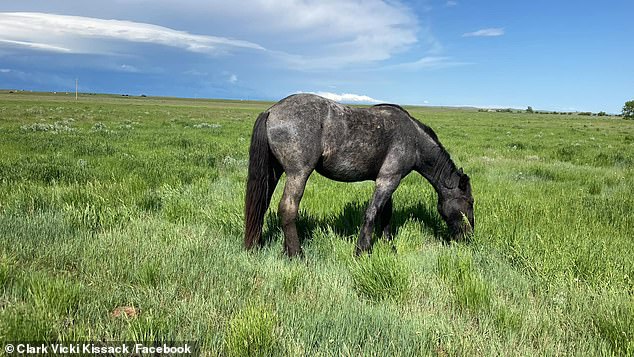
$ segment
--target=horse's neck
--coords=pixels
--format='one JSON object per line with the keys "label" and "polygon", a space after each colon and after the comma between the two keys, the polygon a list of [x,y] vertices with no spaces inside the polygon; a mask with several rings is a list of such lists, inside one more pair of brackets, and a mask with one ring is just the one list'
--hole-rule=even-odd
{"label": "horse's neck", "polygon": [[430,150],[428,149],[423,152],[419,153],[420,161],[416,170],[430,182],[439,195],[445,195],[448,189],[449,181],[457,169],[450,156],[441,145],[438,144]]}

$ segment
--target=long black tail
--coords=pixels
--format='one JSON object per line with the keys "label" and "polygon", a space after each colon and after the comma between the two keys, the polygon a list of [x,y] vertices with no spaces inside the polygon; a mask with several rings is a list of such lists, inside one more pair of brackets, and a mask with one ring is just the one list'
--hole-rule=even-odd
{"label": "long black tail", "polygon": [[279,178],[279,165],[271,152],[268,141],[266,130],[269,112],[263,112],[258,117],[254,125],[249,152],[249,163],[245,202],[245,229],[244,244],[246,249],[250,249],[261,240],[264,217],[269,205],[272,194]]}

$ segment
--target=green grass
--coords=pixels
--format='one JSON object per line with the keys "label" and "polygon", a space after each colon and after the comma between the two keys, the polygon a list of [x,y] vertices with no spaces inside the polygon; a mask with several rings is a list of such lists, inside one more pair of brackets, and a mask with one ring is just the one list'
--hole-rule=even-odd
{"label": "green grass", "polygon": [[[70,95],[0,94],[0,341],[81,340],[198,341],[206,355],[401,355],[634,355],[634,195],[634,122],[617,119],[563,115],[496,113],[430,108],[410,108],[413,115],[433,128],[454,159],[471,176],[475,200],[475,234],[470,243],[444,244],[441,237],[446,229],[436,210],[436,196],[430,185],[415,173],[404,179],[394,196],[395,253],[388,243],[378,242],[371,257],[352,257],[365,206],[372,193],[372,182],[341,184],[313,174],[304,193],[299,222],[306,257],[290,261],[282,255],[282,235],[274,213],[282,190],[277,189],[265,227],[272,242],[257,252],[242,250],[244,189],[251,129],[257,114],[271,104],[249,102],[84,96],[76,103]],[[125,306],[137,313],[129,316],[114,313]]]}
{"label": "green grass", "polygon": [[402,301],[406,300],[410,292],[411,286],[409,267],[399,260],[397,256],[377,247],[371,256],[363,256],[352,262],[351,274],[354,288],[360,296],[363,296],[370,300],[379,302],[390,299],[398,301]]}

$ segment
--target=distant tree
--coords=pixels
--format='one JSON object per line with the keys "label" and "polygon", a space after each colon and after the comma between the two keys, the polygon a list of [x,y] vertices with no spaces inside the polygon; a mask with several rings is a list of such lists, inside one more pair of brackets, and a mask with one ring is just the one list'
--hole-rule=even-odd
{"label": "distant tree", "polygon": [[634,100],[631,100],[626,102],[622,110],[622,115],[624,119],[634,119]]}
{"label": "distant tree", "polygon": [[528,106],[526,110],[527,113],[534,113],[534,111],[532,107],[530,106]]}
{"label": "distant tree", "polygon": [[607,114],[607,113],[603,111],[601,111],[596,115],[601,116],[606,116]]}

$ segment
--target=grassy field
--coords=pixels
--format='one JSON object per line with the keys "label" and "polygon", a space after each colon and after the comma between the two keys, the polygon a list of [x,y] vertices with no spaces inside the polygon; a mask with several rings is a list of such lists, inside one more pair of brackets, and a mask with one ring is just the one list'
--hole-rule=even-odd
{"label": "grassy field", "polygon": [[412,115],[434,128],[457,164],[471,176],[475,199],[476,233],[469,244],[443,244],[444,225],[435,209],[437,199],[430,185],[416,173],[407,177],[394,195],[395,254],[387,243],[377,242],[373,255],[354,259],[353,249],[365,207],[373,189],[372,182],[343,184],[312,175],[301,206],[300,221],[305,258],[290,261],[282,255],[281,234],[275,214],[281,190],[279,185],[266,224],[272,242],[260,251],[248,253],[242,250],[244,189],[250,132],[257,114],[271,104],[261,103],[97,96],[56,95],[1,93],[0,104],[0,341],[77,340],[198,340],[206,355],[372,356],[465,355],[634,355],[634,121],[565,115],[498,113],[411,107]]}

